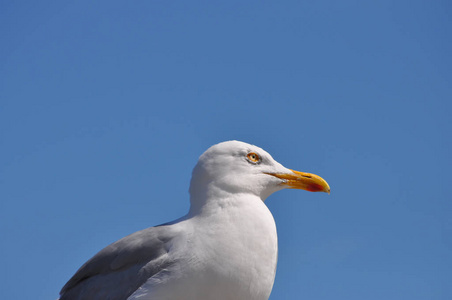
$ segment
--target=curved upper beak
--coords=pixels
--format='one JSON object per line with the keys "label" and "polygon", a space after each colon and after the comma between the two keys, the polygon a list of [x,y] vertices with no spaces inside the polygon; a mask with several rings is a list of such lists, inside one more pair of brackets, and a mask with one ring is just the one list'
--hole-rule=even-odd
{"label": "curved upper beak", "polygon": [[289,170],[294,173],[266,173],[283,180],[282,185],[289,187],[287,188],[301,189],[313,192],[325,192],[330,194],[330,188],[328,184],[324,179],[319,176],[314,174],[301,172],[293,170]]}

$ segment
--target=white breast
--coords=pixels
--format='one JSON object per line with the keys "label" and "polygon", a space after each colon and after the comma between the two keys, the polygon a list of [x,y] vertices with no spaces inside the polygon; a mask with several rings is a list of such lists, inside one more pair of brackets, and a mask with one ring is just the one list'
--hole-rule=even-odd
{"label": "white breast", "polygon": [[[275,223],[272,215],[260,198],[247,195],[237,197],[231,201],[221,202],[215,207],[208,207],[208,211],[186,221],[185,228],[191,228],[192,232],[184,243],[184,253],[176,267],[170,268],[151,278],[128,299],[170,299],[174,300],[181,299],[205,300],[209,299],[222,300],[261,300],[268,299],[273,285],[275,275],[277,259],[277,236]],[[185,255],[191,253],[189,257]]]}

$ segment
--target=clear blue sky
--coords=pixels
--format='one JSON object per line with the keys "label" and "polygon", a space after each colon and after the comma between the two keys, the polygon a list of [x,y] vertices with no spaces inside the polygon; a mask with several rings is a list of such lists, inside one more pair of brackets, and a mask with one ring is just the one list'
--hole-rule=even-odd
{"label": "clear blue sky", "polygon": [[349,300],[452,299],[452,206],[449,188],[451,181],[452,38],[451,3],[444,1],[140,1],[5,1],[0,4],[0,179],[0,299],[56,299],[61,287],[85,261],[106,245],[130,233],[180,217],[188,211],[188,187],[192,169],[201,153],[214,143],[235,138],[264,148],[288,168],[316,173],[328,181],[333,191],[330,195],[286,189],[271,196],[266,202],[275,216],[279,234],[279,266],[271,299],[345,299]]}

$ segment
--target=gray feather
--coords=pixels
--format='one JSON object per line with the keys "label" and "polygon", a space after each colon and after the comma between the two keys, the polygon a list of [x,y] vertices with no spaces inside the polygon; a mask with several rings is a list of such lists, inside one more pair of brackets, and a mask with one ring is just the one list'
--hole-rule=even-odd
{"label": "gray feather", "polygon": [[177,233],[172,229],[170,224],[166,226],[153,227],[140,231],[136,232],[108,246],[99,252],[82,266],[66,284],[62,289],[60,293],[60,300],[79,300],[102,299],[117,300],[126,299],[135,291],[150,277],[172,263],[170,256],[168,255],[170,242]]}

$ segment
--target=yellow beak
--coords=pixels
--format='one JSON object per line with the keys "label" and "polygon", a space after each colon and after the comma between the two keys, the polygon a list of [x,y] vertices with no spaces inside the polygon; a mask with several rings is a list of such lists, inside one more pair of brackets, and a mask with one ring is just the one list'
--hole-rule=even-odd
{"label": "yellow beak", "polygon": [[307,173],[290,170],[294,173],[287,174],[271,173],[266,173],[268,174],[284,180],[282,184],[286,185],[290,188],[307,190],[313,192],[323,192],[330,193],[330,188],[327,182],[321,177],[314,174]]}

